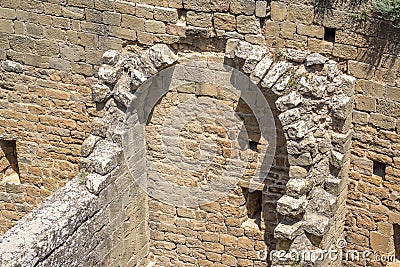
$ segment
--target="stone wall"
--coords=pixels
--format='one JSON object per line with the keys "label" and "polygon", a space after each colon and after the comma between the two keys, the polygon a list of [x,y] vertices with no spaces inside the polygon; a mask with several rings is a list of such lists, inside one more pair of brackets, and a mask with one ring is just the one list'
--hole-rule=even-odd
{"label": "stone wall", "polygon": [[[1,140],[16,140],[20,184],[5,182],[1,184],[1,231],[8,229],[20,218],[74,175],[77,171],[77,159],[80,154],[80,145],[89,132],[89,123],[95,112],[89,97],[90,88],[96,77],[103,52],[109,49],[120,50],[130,44],[148,46],[157,43],[167,43],[182,50],[224,51],[227,37],[239,38],[255,44],[279,48],[287,47],[317,52],[340,61],[340,68],[357,78],[355,109],[353,114],[354,134],[351,164],[352,168],[347,206],[349,210],[345,235],[351,249],[381,249],[387,240],[392,240],[392,226],[399,211],[398,202],[398,158],[397,147],[399,132],[398,112],[400,99],[398,79],[399,63],[399,32],[386,22],[375,19],[364,21],[349,13],[362,9],[357,1],[265,1],[239,0],[234,2],[214,0],[206,1],[174,0],[162,1],[144,0],[139,3],[131,1],[87,0],[83,1],[47,1],[3,0],[0,4],[0,59],[20,62],[22,66],[7,62],[3,63],[0,74]],[[374,167],[386,170],[384,177],[373,175]]]}

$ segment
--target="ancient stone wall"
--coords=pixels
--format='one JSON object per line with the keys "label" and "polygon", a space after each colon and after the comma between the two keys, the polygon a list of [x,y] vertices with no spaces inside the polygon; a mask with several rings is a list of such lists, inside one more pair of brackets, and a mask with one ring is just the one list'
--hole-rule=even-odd
{"label": "ancient stone wall", "polygon": [[80,145],[89,133],[90,118],[95,112],[90,100],[90,88],[96,78],[103,52],[109,49],[120,50],[130,44],[148,46],[157,43],[168,43],[179,49],[216,51],[221,52],[225,49],[226,38],[238,38],[256,44],[279,48],[285,47],[308,50],[337,59],[342,70],[357,78],[355,109],[353,114],[354,128],[350,182],[347,204],[349,211],[347,218],[346,233],[349,249],[372,249],[385,251],[394,247],[394,225],[398,224],[398,179],[399,160],[398,147],[400,130],[398,116],[400,98],[398,81],[399,61],[399,32],[388,23],[377,19],[361,20],[350,12],[362,9],[357,1],[302,1],[298,0],[270,1],[239,0],[230,2],[221,0],[184,1],[176,0],[110,1],[106,0],[64,1],[51,0],[47,1],[3,0],[0,4],[0,59],[20,62],[22,66],[9,62],[2,62],[0,86],[1,140],[7,141],[16,140],[19,180],[4,180],[0,186],[1,231],[8,229],[23,215],[76,174]]}

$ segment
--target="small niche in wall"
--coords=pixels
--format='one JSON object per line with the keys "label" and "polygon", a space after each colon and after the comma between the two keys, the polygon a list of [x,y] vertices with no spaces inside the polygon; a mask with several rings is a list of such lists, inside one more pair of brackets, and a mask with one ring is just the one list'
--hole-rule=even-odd
{"label": "small niche in wall", "polygon": [[324,36],[324,40],[330,42],[334,43],[335,41],[336,33],[336,29],[334,28],[325,27]]}
{"label": "small niche in wall", "polygon": [[252,192],[247,188],[242,188],[242,191],[246,200],[246,206],[248,218],[248,220],[241,226],[246,227],[250,227],[257,228],[261,229],[262,213],[262,191],[258,190],[252,191]]}
{"label": "small niche in wall", "polygon": [[373,164],[373,174],[379,176],[383,178],[385,178],[386,172],[386,164],[380,162],[374,161]]}
{"label": "small niche in wall", "polygon": [[20,184],[19,171],[17,158],[16,147],[16,140],[0,140],[0,182],[5,182],[17,184]]}
{"label": "small niche in wall", "polygon": [[400,261],[400,226],[399,224],[395,224],[393,225],[394,235],[394,239],[395,255],[396,259]]}

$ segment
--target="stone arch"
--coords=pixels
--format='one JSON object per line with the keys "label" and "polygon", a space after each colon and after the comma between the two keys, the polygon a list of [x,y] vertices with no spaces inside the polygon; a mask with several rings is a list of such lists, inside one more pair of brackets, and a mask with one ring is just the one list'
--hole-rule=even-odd
{"label": "stone arch", "polygon": [[[286,194],[277,201],[277,210],[283,219],[274,230],[274,235],[278,240],[277,248],[290,249],[303,247],[314,250],[327,248],[339,238],[336,234],[342,222],[343,212],[341,208],[343,203],[341,196],[345,190],[348,156],[345,149],[349,144],[352,103],[354,80],[340,72],[335,63],[320,55],[288,49],[279,51],[273,55],[265,48],[234,39],[228,41],[224,60],[244,73],[265,92],[273,92],[277,97],[275,104],[280,113],[279,118],[287,143],[290,179],[286,186]],[[95,121],[93,129],[94,135],[86,142],[90,148],[87,154],[86,168],[101,174],[107,173],[109,164],[118,164],[110,159],[106,164],[93,161],[96,150],[92,147],[107,145],[111,154],[124,149],[123,143],[127,140],[133,144],[139,143],[127,157],[127,162],[136,170],[131,175],[136,179],[147,176],[146,150],[144,133],[147,120],[143,120],[146,116],[137,113],[132,115],[130,103],[144,103],[133,92],[146,85],[146,81],[163,69],[176,63],[178,56],[165,45],[157,45],[145,51],[139,51],[124,53],[113,51],[107,52],[104,57],[104,64],[98,73],[102,82],[93,88],[93,98],[103,110],[102,118]],[[133,134],[126,136],[127,121],[130,126],[134,125]],[[130,113],[129,119],[125,121],[125,113]],[[205,70],[214,64],[207,64]],[[186,71],[182,69],[179,73]]]}

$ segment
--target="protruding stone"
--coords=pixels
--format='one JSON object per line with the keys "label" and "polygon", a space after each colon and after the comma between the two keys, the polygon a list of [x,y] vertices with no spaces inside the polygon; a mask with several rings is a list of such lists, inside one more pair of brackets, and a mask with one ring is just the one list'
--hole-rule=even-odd
{"label": "protruding stone", "polygon": [[128,107],[132,101],[133,97],[134,96],[130,93],[130,89],[131,79],[127,74],[123,74],[119,80],[118,81],[114,88],[113,94],[116,101],[117,101],[126,107]]}
{"label": "protruding stone", "polygon": [[341,120],[345,120],[352,113],[353,109],[353,97],[350,97],[342,95],[337,95],[339,96],[334,96],[330,104],[330,108],[331,108],[333,116]]}
{"label": "protruding stone", "polygon": [[305,137],[308,131],[308,127],[306,122],[304,121],[299,121],[295,123],[284,127],[285,132],[286,130],[287,136],[288,138],[292,140],[297,140],[302,138]]}
{"label": "protruding stone", "polygon": [[264,78],[261,83],[262,86],[266,88],[271,88],[286,71],[290,68],[291,64],[287,62],[280,62],[275,65],[272,68]]}
{"label": "protruding stone", "polygon": [[92,90],[92,100],[97,103],[100,103],[106,100],[111,94],[111,90],[107,85],[101,84],[97,84],[93,86],[91,92]]}
{"label": "protruding stone", "polygon": [[258,84],[270,68],[273,63],[273,61],[267,54],[256,66],[250,76],[250,79],[256,84]]}
{"label": "protruding stone", "polygon": [[231,38],[230,40],[229,38],[226,44],[225,51],[225,57],[233,59],[235,56],[235,52],[238,46],[240,41],[239,39],[235,39]]}
{"label": "protruding stone", "polygon": [[304,217],[305,222],[303,227],[305,231],[311,234],[321,237],[325,235],[328,232],[330,224],[330,219],[326,216],[315,213],[309,213],[307,212]]}
{"label": "protruding stone", "polygon": [[283,222],[277,225],[274,231],[274,237],[276,238],[292,240],[296,238],[296,236],[297,236],[302,233],[302,228],[303,222],[299,221],[300,222],[290,222],[286,220],[286,221]]}
{"label": "protruding stone", "polygon": [[10,72],[21,73],[23,70],[23,66],[19,63],[13,61],[7,60],[6,60],[2,62],[1,66],[5,71]]}
{"label": "protruding stone", "polygon": [[244,73],[248,74],[252,72],[260,61],[261,61],[266,54],[267,53],[266,49],[260,46],[254,46],[251,52],[246,59],[243,68],[242,68]]}
{"label": "protruding stone", "polygon": [[159,69],[164,67],[169,66],[176,62],[178,58],[177,56],[169,46],[164,44],[157,44],[148,49],[146,53],[149,59],[151,60],[155,67]]}
{"label": "protruding stone", "polygon": [[330,161],[332,165],[339,169],[342,167],[345,161],[345,154],[339,153],[341,152],[333,151],[332,150]]}
{"label": "protruding stone", "polygon": [[97,195],[108,185],[107,179],[111,176],[109,175],[101,175],[94,173],[93,174],[89,174],[86,178],[86,186],[89,191],[94,194]]}
{"label": "protruding stone", "polygon": [[277,211],[281,214],[286,216],[288,215],[292,216],[296,216],[303,213],[307,204],[307,201],[305,196],[304,196],[300,198],[294,198],[287,195],[282,196],[277,202]]}
{"label": "protruding stone", "polygon": [[120,52],[115,50],[109,50],[104,53],[102,59],[103,59],[103,63],[109,65],[113,66],[118,62],[120,54]]}
{"label": "protruding stone", "polygon": [[313,183],[311,179],[291,179],[287,182],[286,187],[286,194],[292,197],[298,198],[309,192],[311,190]]}
{"label": "protruding stone", "polygon": [[276,105],[279,110],[281,111],[285,111],[289,109],[297,106],[303,101],[303,97],[298,92],[294,91],[287,95],[281,97],[276,101]]}
{"label": "protruding stone", "polygon": [[335,211],[336,207],[337,198],[333,195],[325,191],[325,190],[321,188],[317,188],[312,191],[311,195],[311,199],[307,207],[307,210],[327,216],[332,216]]}
{"label": "protruding stone", "polygon": [[292,165],[306,166],[310,166],[312,163],[312,158],[310,153],[303,153],[305,154],[297,155],[290,155],[288,156],[289,164]]}
{"label": "protruding stone", "polygon": [[308,172],[305,168],[298,166],[290,166],[289,173],[289,177],[292,178],[303,178],[307,177]]}
{"label": "protruding stone", "polygon": [[326,180],[325,185],[325,190],[329,193],[335,196],[337,196],[340,194],[340,190],[342,182],[342,180],[340,179],[330,178]]}
{"label": "protruding stone", "polygon": [[286,59],[297,63],[303,63],[306,59],[309,53],[308,52],[292,49],[286,49],[284,52]]}
{"label": "protruding stone", "polygon": [[99,69],[98,75],[99,73],[99,78],[105,82],[106,83],[113,85],[116,83],[122,71],[121,68],[117,68],[107,65],[102,65]]}
{"label": "protruding stone", "polygon": [[90,136],[86,138],[84,142],[82,143],[81,150],[81,154],[84,158],[85,157],[89,156],[92,152],[96,144],[101,138],[97,136],[91,135]]}
{"label": "protruding stone", "polygon": [[109,173],[116,168],[119,162],[119,158],[121,155],[122,149],[115,144],[107,141],[99,141],[96,146],[92,153],[88,159],[91,160],[94,169],[97,174],[104,175]]}
{"label": "protruding stone", "polygon": [[247,42],[243,41],[239,41],[235,52],[235,56],[241,59],[247,59],[253,51],[254,47],[254,46]]}
{"label": "protruding stone", "polygon": [[305,64],[306,66],[321,65],[325,64],[328,60],[329,59],[317,53],[314,53],[307,56]]}

